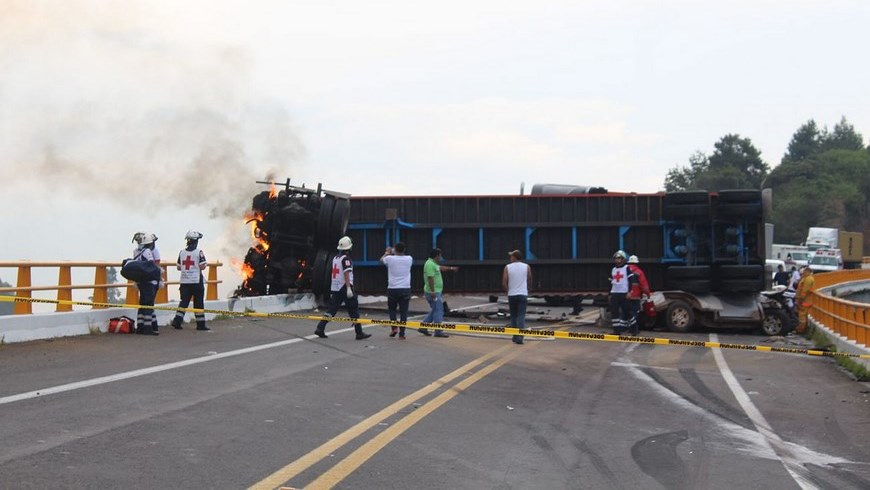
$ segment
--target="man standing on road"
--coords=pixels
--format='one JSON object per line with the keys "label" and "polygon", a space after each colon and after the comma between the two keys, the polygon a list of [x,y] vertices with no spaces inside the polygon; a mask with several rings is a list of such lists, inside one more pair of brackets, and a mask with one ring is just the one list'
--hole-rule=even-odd
{"label": "man standing on road", "polygon": [[609,302],[609,310],[611,317],[614,335],[622,335],[625,329],[630,329],[633,333],[637,332],[636,315],[632,308],[631,302],[627,296],[631,288],[631,284],[638,282],[637,278],[631,271],[626,263],[627,254],[623,251],[619,249],[614,255],[614,267],[612,268],[610,280],[611,284],[611,288]]}
{"label": "man standing on road", "polygon": [[790,281],[791,277],[790,273],[784,270],[784,265],[777,265],[777,271],[773,278],[774,285],[788,286]]}
{"label": "man standing on road", "polygon": [[[508,299],[510,315],[510,326],[514,328],[525,329],[525,317],[527,308],[528,286],[532,281],[531,267],[522,261],[523,257],[522,253],[518,250],[512,250],[509,254],[510,263],[506,265],[503,271],[502,284],[508,295]],[[514,335],[512,339],[515,344],[523,344],[523,335]]]}
{"label": "man standing on road", "polygon": [[[443,300],[443,286],[442,271],[457,271],[458,267],[443,266],[439,264],[442,258],[442,252],[440,248],[435,248],[429,253],[429,258],[424,265],[423,276],[424,274],[424,294],[431,310],[423,320],[424,323],[442,323],[444,315]],[[434,337],[449,337],[442,330],[436,329],[434,333]],[[426,328],[420,328],[419,332],[424,335],[429,336],[431,335]]]}
{"label": "man standing on road", "polygon": [[630,325],[631,334],[635,336],[639,334],[641,310],[641,302],[646,300],[650,297],[651,293],[648,281],[643,271],[639,266],[639,258],[635,255],[631,255],[628,260],[628,268],[631,274],[635,276],[637,280],[630,283],[629,298],[631,308],[634,313],[634,324]]}
{"label": "man standing on road", "polygon": [[[408,311],[411,292],[411,267],[414,259],[405,253],[405,243],[397,242],[392,248],[388,247],[380,260],[387,268],[388,274],[388,308],[390,320],[396,322],[398,310],[402,323],[407,322]],[[392,325],[390,337],[395,337],[398,332],[400,340],[405,340],[406,326],[397,327]]]}
{"label": "man standing on road", "polygon": [[[205,293],[203,271],[206,267],[207,263],[204,253],[198,246],[198,240],[202,238],[202,234],[196,231],[191,230],[186,233],[186,248],[179,252],[176,266],[180,273],[180,297],[179,308],[186,309],[192,300],[194,309],[204,309],[204,299]],[[197,325],[196,330],[201,331],[211,330],[206,325],[205,312],[195,312],[195,317]],[[185,315],[185,311],[177,311],[171,323],[175,329],[182,329],[182,325]]]}
{"label": "man standing on road", "polygon": [[[353,245],[350,237],[344,236],[338,242],[337,253],[332,262],[330,305],[326,316],[334,317],[340,307],[344,303],[351,318],[358,319],[359,315],[358,300],[353,291],[353,265],[349,255]],[[364,333],[360,323],[353,322],[357,341],[369,338],[371,334]],[[321,338],[328,338],[324,330],[329,320],[321,320],[317,326],[314,334]]]}

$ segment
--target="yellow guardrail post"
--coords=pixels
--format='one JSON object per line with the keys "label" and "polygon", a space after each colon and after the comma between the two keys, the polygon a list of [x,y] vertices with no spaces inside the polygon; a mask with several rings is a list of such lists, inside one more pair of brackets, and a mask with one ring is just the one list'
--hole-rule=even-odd
{"label": "yellow guardrail post", "polygon": [[[107,286],[101,286],[107,284],[107,268],[104,266],[96,266],[95,269],[94,284],[95,284],[93,292],[94,303],[105,303],[108,301]],[[92,308],[96,309],[101,307],[95,306]]]}
{"label": "yellow guardrail post", "polygon": [[[17,287],[22,288],[30,288],[31,284],[31,267],[28,265],[18,265],[17,283]],[[32,304],[28,301],[14,303],[14,314],[32,314]],[[21,289],[16,292],[16,297],[21,298],[31,298],[31,291],[28,289]]]}
{"label": "yellow guardrail post", "polygon": [[[71,278],[71,266],[67,265],[59,265],[57,298],[60,301],[72,301],[72,291],[69,287],[72,285]],[[72,304],[57,303],[56,312],[67,312],[72,311]]]}
{"label": "yellow guardrail post", "polygon": [[223,264],[219,262],[208,265],[208,283],[206,295],[206,300],[218,300],[217,275],[217,267]]}
{"label": "yellow guardrail post", "polygon": [[[164,284],[163,288],[158,289],[155,298],[155,303],[158,304],[168,303],[168,286]],[[167,270],[165,264],[160,264],[161,272],[161,277],[166,278],[167,276]]]}
{"label": "yellow guardrail post", "polygon": [[138,304],[139,298],[138,289],[135,282],[128,280],[128,284],[126,289],[126,293],[125,304]]}

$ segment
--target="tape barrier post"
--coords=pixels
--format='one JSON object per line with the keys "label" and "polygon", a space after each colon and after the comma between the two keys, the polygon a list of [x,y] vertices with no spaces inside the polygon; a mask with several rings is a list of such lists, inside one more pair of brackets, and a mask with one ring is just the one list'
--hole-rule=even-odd
{"label": "tape barrier post", "polygon": [[[421,328],[447,330],[458,332],[499,335],[522,335],[532,337],[551,338],[569,340],[597,341],[648,344],[652,345],[713,348],[796,354],[825,357],[841,357],[870,359],[870,354],[857,354],[816,350],[716,342],[685,340],[651,337],[623,336],[608,334],[571,332],[558,330],[531,330],[508,327],[447,323],[430,323],[414,321],[406,322],[374,319],[335,317],[286,313],[262,313],[258,312],[187,308],[180,308],[173,306],[148,306],[147,308],[164,311],[181,311],[193,313],[206,313],[239,317],[278,318],[317,321],[325,320],[331,322],[359,323],[365,325],[392,326],[403,326],[413,329]],[[144,306],[136,304],[116,304],[78,301],[68,301],[0,295],[0,301],[18,303],[22,302],[72,305],[108,308],[122,308],[137,309]]]}

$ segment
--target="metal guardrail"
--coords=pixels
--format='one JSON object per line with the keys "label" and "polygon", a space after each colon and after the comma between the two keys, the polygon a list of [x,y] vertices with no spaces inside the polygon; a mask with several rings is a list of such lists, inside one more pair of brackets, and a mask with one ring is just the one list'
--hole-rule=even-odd
{"label": "metal guardrail", "polygon": [[[72,301],[72,290],[81,289],[93,289],[93,303],[108,303],[108,289],[126,288],[126,303],[138,303],[138,290],[132,281],[112,284],[108,283],[108,269],[115,266],[120,272],[121,264],[113,262],[72,262],[68,261],[46,262],[14,261],[16,262],[0,262],[0,268],[17,268],[17,281],[15,287],[0,287],[0,294],[12,292],[19,298],[31,298],[32,291],[57,291],[57,301]],[[58,279],[56,285],[32,286],[32,268],[53,268],[58,267]],[[223,265],[220,261],[207,263],[208,269],[206,284],[206,300],[216,300],[218,296],[217,285],[223,282],[218,279],[217,268]],[[72,284],[72,268],[94,268],[94,284]],[[32,302],[15,302],[14,314],[32,314]],[[155,299],[155,303],[168,303],[168,290],[165,286],[158,291]],[[168,278],[168,271],[170,267],[174,270],[176,263],[164,263],[159,265],[163,270],[163,277]],[[55,311],[60,312],[72,311],[72,304],[58,303]],[[179,281],[166,281],[166,286],[179,284]],[[95,305],[94,309],[103,308]]]}
{"label": "metal guardrail", "polygon": [[810,314],[817,320],[835,332],[866,347],[870,341],[870,304],[856,302],[834,297],[819,291],[823,288],[852,281],[870,281],[870,270],[864,269],[857,269],[853,270],[845,270],[814,274],[816,289],[810,296]]}

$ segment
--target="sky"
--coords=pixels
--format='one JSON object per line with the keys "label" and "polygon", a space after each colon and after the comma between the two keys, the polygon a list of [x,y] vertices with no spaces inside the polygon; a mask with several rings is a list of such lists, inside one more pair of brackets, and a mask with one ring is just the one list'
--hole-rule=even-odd
{"label": "sky", "polygon": [[[578,184],[625,192],[660,192],[668,169],[685,164],[694,152],[712,153],[714,143],[730,132],[750,139],[770,166],[778,164],[795,130],[809,119],[831,129],[844,115],[860,134],[870,135],[869,1],[788,1],[490,1],[186,1],[0,0],[0,189],[4,212],[0,214],[0,260],[118,260],[129,256],[135,231],[155,232],[163,256],[173,258],[189,228],[204,233],[201,245],[210,259],[242,258],[251,242],[242,218],[254,194],[267,188],[254,182],[273,179],[360,195],[445,195],[514,194],[537,183]],[[236,285],[234,274],[224,266],[222,292]],[[0,268],[0,279],[14,279],[14,270]]]}

